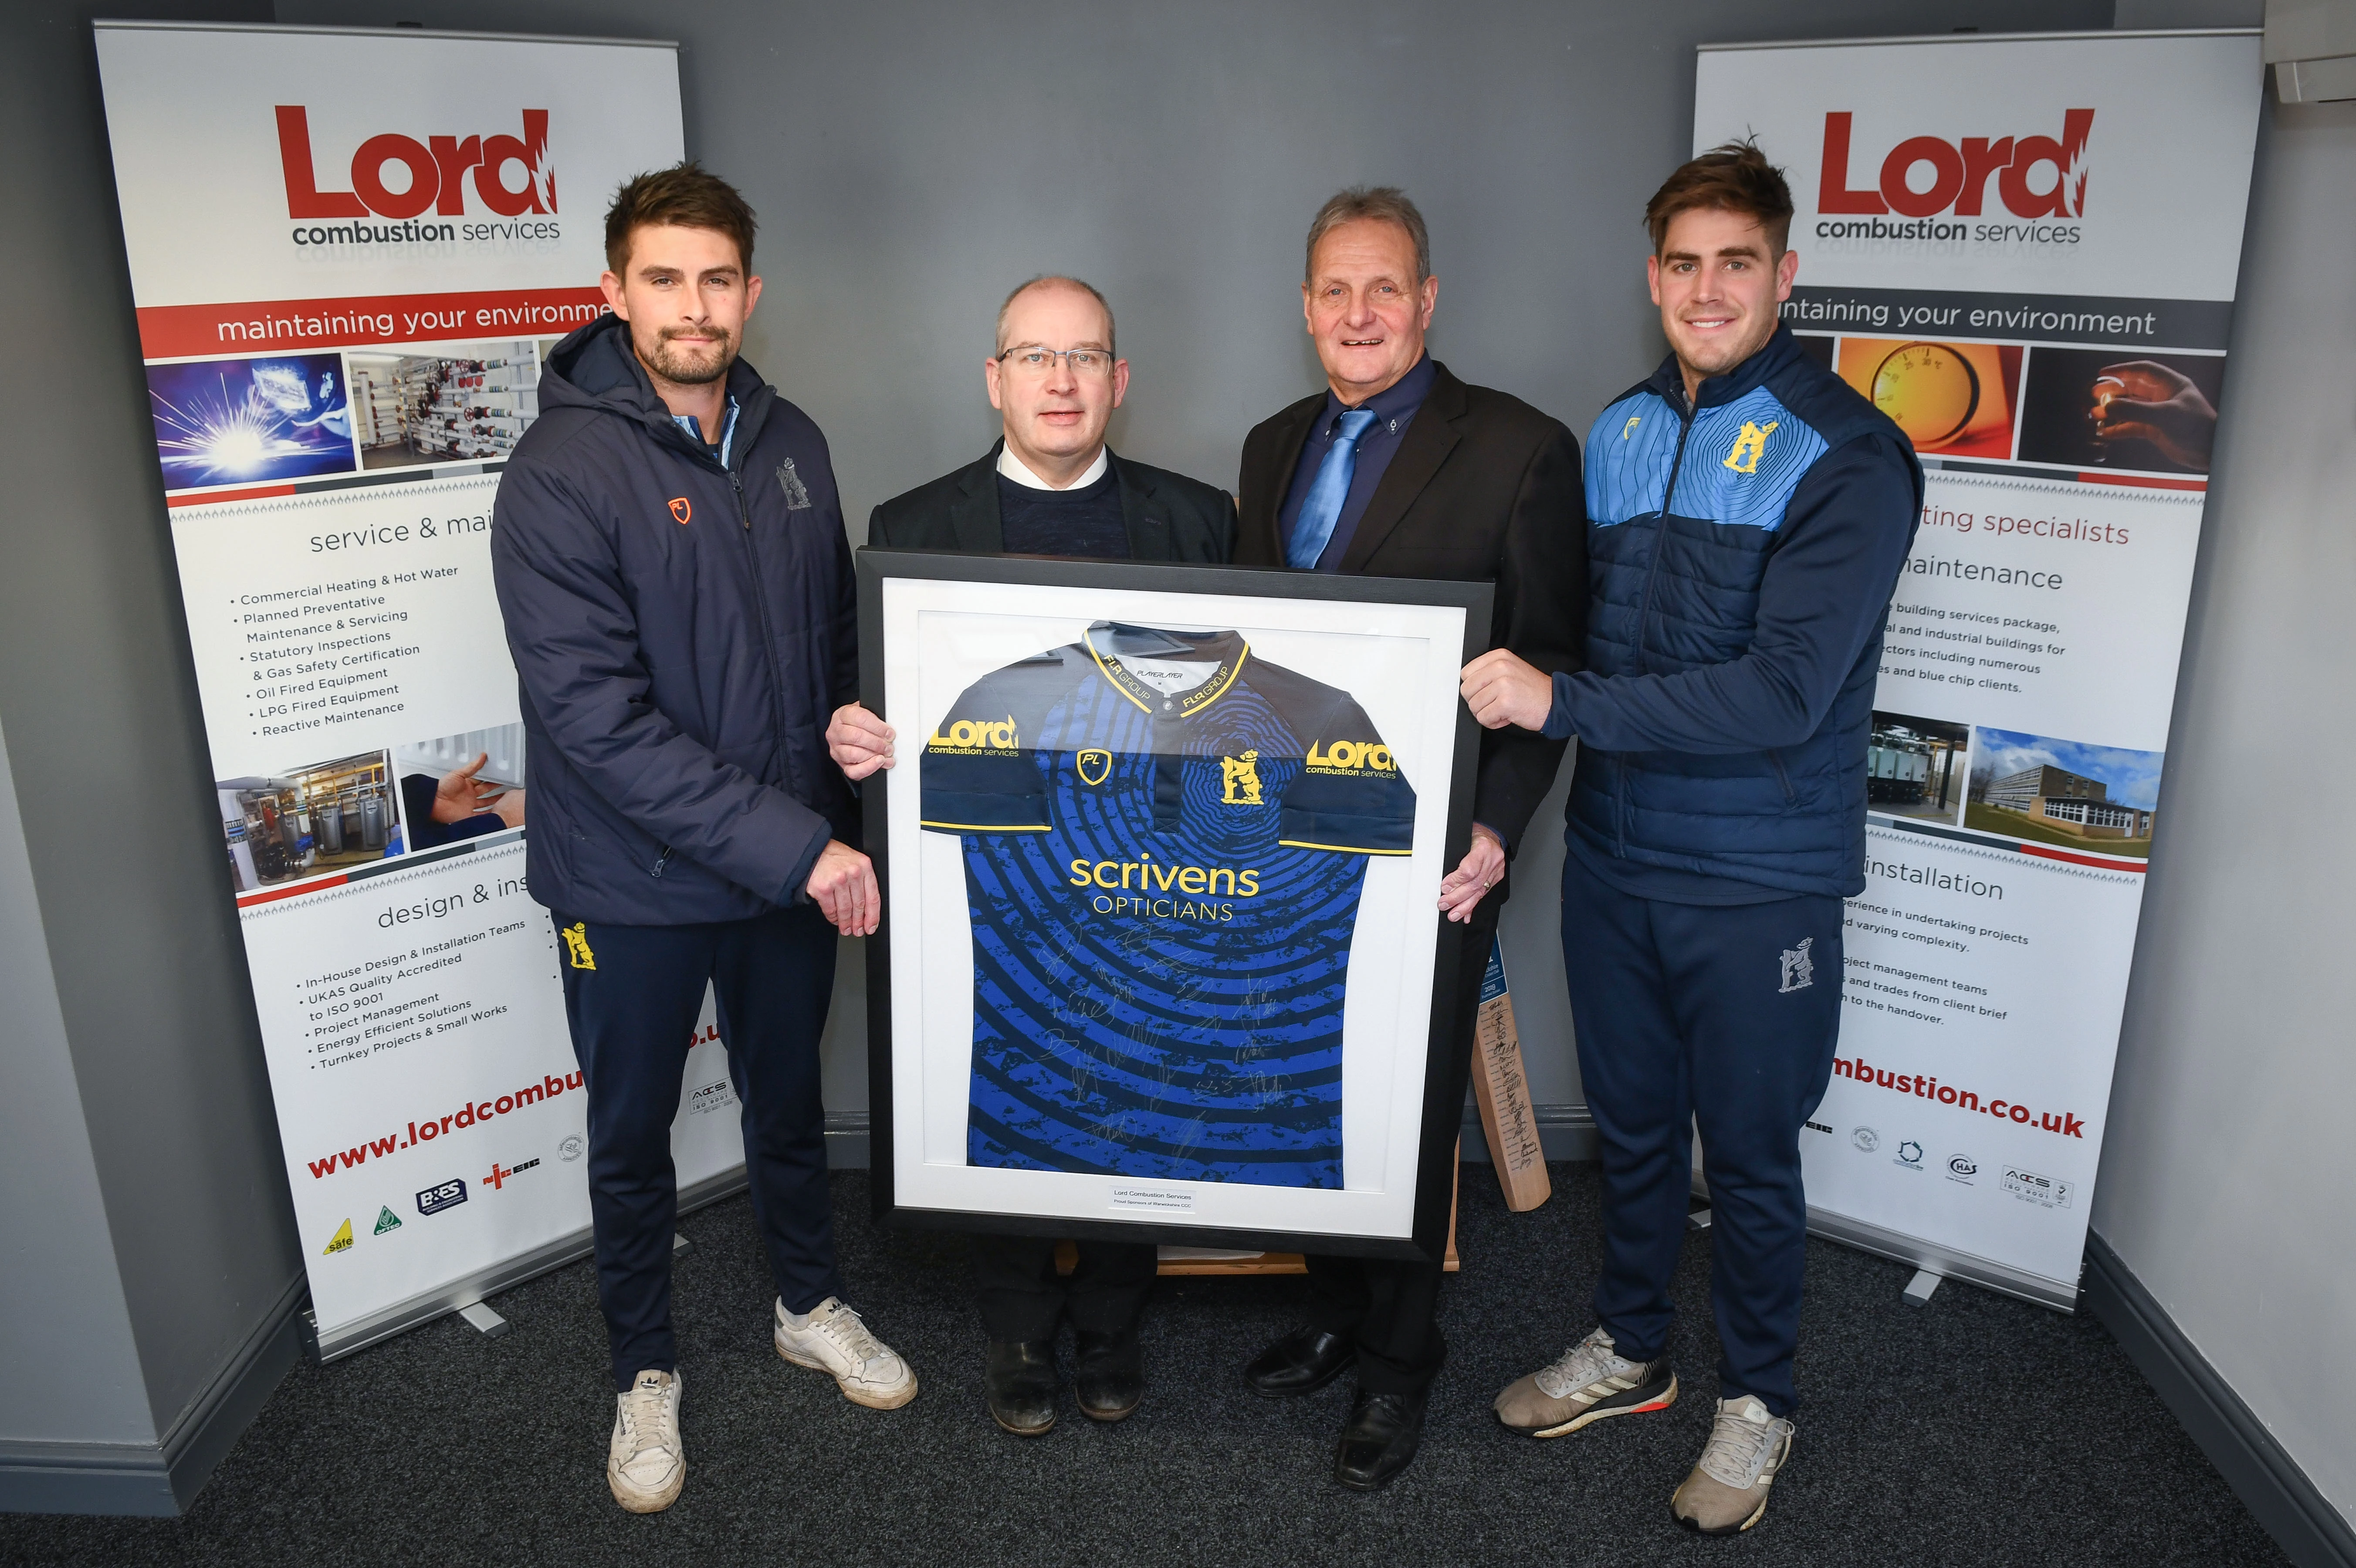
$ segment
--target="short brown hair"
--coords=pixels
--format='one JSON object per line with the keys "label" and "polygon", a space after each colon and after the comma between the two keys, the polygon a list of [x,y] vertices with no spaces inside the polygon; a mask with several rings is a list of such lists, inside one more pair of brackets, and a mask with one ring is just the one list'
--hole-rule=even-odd
{"label": "short brown hair", "polygon": [[1092,297],[1104,313],[1107,327],[1106,349],[1117,355],[1117,330],[1112,308],[1103,293],[1089,283],[1073,276],[1059,274],[1041,274],[1029,279],[1013,289],[1005,298],[997,315],[994,341],[995,351],[1002,356],[1008,346],[1005,340],[1005,322],[1013,304],[1025,293],[1035,288],[1049,285],[1062,285],[1082,292]]}
{"label": "short brown hair", "polygon": [[756,220],[754,211],[734,187],[689,160],[671,167],[641,174],[620,186],[605,218],[605,248],[608,268],[618,277],[626,272],[633,233],[638,227],[671,225],[715,230],[735,240],[745,274],[751,273]]}
{"label": "short brown hair", "polygon": [[1353,187],[1338,192],[1321,207],[1309,228],[1304,258],[1304,282],[1312,277],[1315,247],[1332,229],[1352,221],[1375,220],[1396,224],[1406,232],[1413,247],[1416,272],[1413,283],[1419,284],[1431,272],[1430,241],[1425,220],[1414,203],[1397,187]]}
{"label": "short brown hair", "polygon": [[1667,178],[1646,204],[1644,215],[1655,256],[1661,255],[1671,219],[1683,212],[1697,209],[1718,209],[1750,217],[1766,231],[1773,255],[1780,256],[1787,248],[1794,205],[1783,171],[1770,164],[1753,141],[1726,143],[1686,163]]}

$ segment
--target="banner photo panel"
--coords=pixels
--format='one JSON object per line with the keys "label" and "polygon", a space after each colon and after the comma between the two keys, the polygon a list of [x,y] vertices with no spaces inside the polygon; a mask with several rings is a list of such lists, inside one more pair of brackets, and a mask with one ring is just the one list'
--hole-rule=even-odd
{"label": "banner photo panel", "polygon": [[[676,57],[671,46],[343,30],[100,22],[96,39],[154,425],[219,804],[225,883],[237,902],[323,1355],[345,1353],[587,1247],[584,1100],[564,1020],[560,933],[525,886],[524,731],[489,566],[491,507],[506,458],[537,415],[541,357],[555,338],[603,314],[603,206],[620,182],[683,155]],[[725,1062],[708,998],[695,1038],[680,1042],[684,1075],[675,1147],[683,1189],[742,1164]]]}
{"label": "banner photo panel", "polygon": [[1698,56],[1695,150],[1752,135],[1791,183],[1798,276],[1782,316],[1805,348],[1905,430],[1927,471],[1920,528],[1889,613],[1869,754],[1866,891],[1848,903],[1844,1022],[1830,1089],[1802,1140],[1812,1216],[1819,1230],[2037,1300],[2073,1303],[2152,837],[2236,285],[2262,79],[2254,31],[1927,38],[1706,48]]}

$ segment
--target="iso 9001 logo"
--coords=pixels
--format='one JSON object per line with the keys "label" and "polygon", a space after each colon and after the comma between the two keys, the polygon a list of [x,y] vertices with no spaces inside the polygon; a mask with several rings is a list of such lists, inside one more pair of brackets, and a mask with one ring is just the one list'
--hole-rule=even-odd
{"label": "iso 9001 logo", "polygon": [[468,1196],[468,1184],[464,1179],[455,1179],[416,1193],[415,1200],[420,1215],[430,1216],[442,1211],[466,1202]]}

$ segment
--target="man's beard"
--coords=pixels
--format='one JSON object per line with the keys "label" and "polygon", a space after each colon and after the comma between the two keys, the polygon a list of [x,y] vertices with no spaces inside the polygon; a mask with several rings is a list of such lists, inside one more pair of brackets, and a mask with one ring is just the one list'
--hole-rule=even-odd
{"label": "man's beard", "polygon": [[718,339],[698,357],[673,348],[674,338],[687,335],[688,328],[661,329],[651,355],[644,356],[651,371],[665,380],[677,385],[704,385],[723,378],[735,358],[734,337],[717,325],[696,329],[696,336],[712,336]]}

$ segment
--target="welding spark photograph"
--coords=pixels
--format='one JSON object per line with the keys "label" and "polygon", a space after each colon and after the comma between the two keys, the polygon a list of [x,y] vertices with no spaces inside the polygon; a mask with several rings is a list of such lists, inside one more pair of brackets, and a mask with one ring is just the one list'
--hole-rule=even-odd
{"label": "welding spark photograph", "polygon": [[357,467],[346,370],[340,355],[329,353],[149,365],[146,369],[159,454],[167,490],[304,477],[350,471]]}

